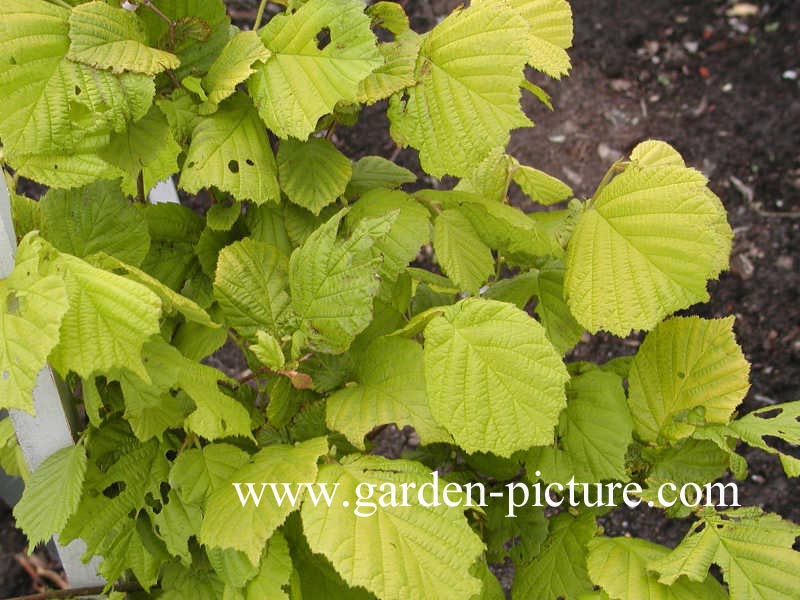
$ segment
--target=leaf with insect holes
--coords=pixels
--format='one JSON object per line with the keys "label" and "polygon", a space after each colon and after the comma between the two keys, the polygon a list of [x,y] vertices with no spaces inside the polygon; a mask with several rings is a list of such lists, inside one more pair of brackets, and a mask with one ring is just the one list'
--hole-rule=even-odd
{"label": "leaf with insect holes", "polygon": [[384,62],[376,46],[376,39],[370,28],[370,19],[364,13],[364,4],[359,0],[309,0],[293,13],[285,12],[274,17],[258,33],[272,54],[256,71],[248,81],[248,88],[267,127],[281,138],[293,137],[304,140],[315,130],[319,118],[333,111],[337,102],[355,101],[358,91],[358,84]]}
{"label": "leaf with insect holes", "polygon": [[238,93],[221,104],[217,112],[198,121],[192,133],[192,139],[181,175],[180,186],[190,193],[197,193],[201,188],[212,187],[229,193],[239,200],[251,200],[257,204],[278,201],[280,197],[275,159],[266,133],[255,109],[246,95]]}
{"label": "leaf with insect holes", "polygon": [[[706,507],[700,514],[700,519],[676,548],[659,556],[650,557],[646,568],[660,575],[658,581],[665,585],[675,585],[683,581],[698,582],[713,580],[707,573],[712,563],[717,564],[722,570],[723,579],[728,585],[731,600],[789,600],[796,598],[800,557],[800,553],[792,548],[800,532],[799,526],[774,514],[765,513],[758,507],[745,507],[721,512]],[[699,597],[686,595],[686,599]]]}

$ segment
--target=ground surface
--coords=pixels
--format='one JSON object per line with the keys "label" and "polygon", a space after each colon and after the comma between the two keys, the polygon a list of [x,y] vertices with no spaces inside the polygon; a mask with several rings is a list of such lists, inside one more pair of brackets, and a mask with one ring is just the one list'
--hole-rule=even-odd
{"label": "ground surface", "polygon": [[[552,94],[555,111],[551,114],[528,98],[525,103],[538,127],[514,134],[510,149],[518,159],[569,181],[579,195],[589,196],[611,162],[642,140],[653,136],[670,142],[710,178],[712,189],[722,198],[736,233],[731,270],[710,286],[712,300],[694,311],[706,317],[736,314],[736,333],[752,366],[752,386],[741,412],[780,402],[800,399],[800,195],[800,3],[793,0],[754,2],[758,14],[739,17],[727,16],[731,9],[747,13],[748,7],[738,2],[653,0],[645,2],[602,0],[572,0],[576,30],[572,76],[559,82],[539,80]],[[752,468],[750,479],[741,483],[742,503],[760,505],[800,523],[800,482],[785,479],[777,461],[759,451],[745,451]],[[631,534],[674,546],[689,525],[685,522],[664,520],[656,509],[613,512],[603,523],[610,535]],[[336,133],[341,146],[353,159],[370,153],[390,157],[394,151],[381,105],[368,110],[359,126]],[[12,557],[25,543],[10,527],[11,513],[0,509],[0,598],[24,591],[26,574]],[[621,343],[599,336],[577,348],[573,358],[603,360],[621,353],[634,353],[639,340],[633,338]],[[416,31],[428,30],[457,3],[450,0],[426,2],[404,1]],[[255,1],[228,2],[234,15],[244,23],[253,20]],[[397,159],[411,168],[418,168],[414,152],[406,149]]]}

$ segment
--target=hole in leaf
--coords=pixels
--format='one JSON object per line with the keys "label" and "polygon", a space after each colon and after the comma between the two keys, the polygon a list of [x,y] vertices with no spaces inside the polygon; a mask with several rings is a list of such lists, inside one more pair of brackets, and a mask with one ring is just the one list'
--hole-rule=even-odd
{"label": "hole in leaf", "polygon": [[14,56],[10,56],[9,59],[10,64],[12,65],[16,65],[17,63],[17,62]]}
{"label": "hole in leaf", "polygon": [[677,374],[678,378],[683,379],[687,376],[686,375],[684,372],[680,371],[678,371]]}
{"label": "hole in leaf", "polygon": [[331,35],[330,28],[326,26],[322,28],[316,37],[317,41],[317,49],[322,50],[330,44],[331,40]]}
{"label": "hole in leaf", "polygon": [[223,430],[227,429],[228,426],[224,418],[220,420],[221,426],[221,427]]}
{"label": "hole in leaf", "polygon": [[20,302],[18,297],[12,292],[7,298],[7,312],[10,314],[18,314],[20,310]]}
{"label": "hole in leaf", "polygon": [[81,88],[77,85],[75,85],[74,90],[76,96],[79,96],[82,92]]}
{"label": "hole in leaf", "polygon": [[783,412],[783,408],[774,408],[767,410],[754,413],[756,417],[764,419],[770,419],[774,418],[778,416]]}
{"label": "hole in leaf", "polygon": [[58,170],[58,165],[56,164],[54,164],[53,168],[54,170]]}
{"label": "hole in leaf", "polygon": [[161,501],[164,505],[168,503],[168,496],[170,489],[170,485],[166,482],[161,482],[159,490],[161,497]]}
{"label": "hole in leaf", "polygon": [[193,161],[191,161],[186,165],[188,169],[194,168],[195,164],[195,162]]}
{"label": "hole in leaf", "polygon": [[237,160],[230,160],[228,164],[228,168],[231,172],[235,174],[239,172],[239,164]]}
{"label": "hole in leaf", "polygon": [[124,492],[126,488],[126,483],[121,481],[112,484],[103,490],[103,495],[111,499],[115,498]]}
{"label": "hole in leaf", "polygon": [[376,25],[374,28],[374,32],[379,41],[386,43],[395,41],[396,37],[394,33],[385,28],[380,25]]}
{"label": "hole in leaf", "polygon": [[253,160],[248,158],[246,161],[247,165],[252,166],[254,166],[254,162]]}

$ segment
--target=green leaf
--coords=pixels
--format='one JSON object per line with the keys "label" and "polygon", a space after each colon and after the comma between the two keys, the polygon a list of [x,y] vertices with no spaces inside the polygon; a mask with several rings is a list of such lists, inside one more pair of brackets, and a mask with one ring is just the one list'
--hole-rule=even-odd
{"label": "green leaf", "polygon": [[203,219],[188,208],[179,204],[170,203],[146,204],[144,211],[151,237],[150,251],[141,268],[150,275],[175,291],[181,290],[194,271],[199,268],[195,250],[203,229]]}
{"label": "green leaf", "polygon": [[416,257],[421,247],[430,240],[430,224],[428,211],[406,194],[400,191],[374,190],[364,194],[351,209],[347,216],[347,225],[351,230],[360,220],[381,217],[396,211],[397,215],[387,235],[377,240],[373,247],[373,255],[384,257],[379,272],[383,282],[394,281]]}
{"label": "green leaf", "polygon": [[531,126],[530,122],[520,109],[520,82],[529,53],[526,41],[528,29],[525,23],[505,2],[480,2],[462,10],[457,10],[436,26],[424,39],[415,71],[416,85],[392,97],[389,110],[392,137],[400,144],[419,149],[421,163],[426,172],[438,177],[445,174],[463,176],[495,147],[507,145],[510,129]]}
{"label": "green leaf", "polygon": [[271,537],[263,555],[256,576],[246,585],[245,594],[245,600],[289,600],[289,597],[284,590],[289,584],[293,568],[292,562],[287,541],[280,531],[276,531]]}
{"label": "green leaf", "polygon": [[138,120],[148,112],[154,95],[154,83],[149,76],[131,73],[118,76],[108,72],[100,71],[66,60],[70,42],[68,36],[70,11],[43,0],[5,0],[0,8],[0,95],[5,100],[0,115],[0,133],[6,154],[21,160],[23,155],[69,153],[84,144],[87,133],[123,129],[128,121]]}
{"label": "green leaf", "polygon": [[33,473],[32,477],[27,481],[22,498],[13,510],[18,527],[25,532],[31,547],[44,542],[62,530],[70,517],[76,510],[80,501],[87,464],[86,450],[82,445],[70,445],[49,456]]}
{"label": "green leaf", "polygon": [[437,259],[446,275],[462,289],[473,294],[483,285],[494,272],[495,262],[489,247],[484,244],[469,219],[456,209],[448,209],[438,215],[434,223],[434,232],[433,241]]}
{"label": "green leaf", "polygon": [[[290,513],[299,508],[299,504],[293,505],[288,499],[279,505],[269,488],[261,486],[261,482],[277,482],[279,494],[283,492],[282,484],[288,484],[292,490],[299,490],[301,500],[305,495],[305,487],[299,484],[313,484],[317,479],[317,459],[328,451],[327,441],[323,438],[316,438],[295,446],[279,445],[268,446],[252,457],[251,461],[233,473],[229,478],[229,482],[211,495],[206,506],[205,518],[201,527],[199,541],[210,547],[233,548],[244,552],[254,565],[258,565],[262,551],[267,541]],[[254,483],[256,497],[263,490],[258,506],[251,496],[244,507],[233,483],[241,483],[242,495],[248,494],[247,483]]]}
{"label": "green leaf", "polygon": [[110,137],[107,133],[87,134],[79,147],[39,154],[20,156],[9,156],[9,163],[19,175],[53,188],[66,189],[85,186],[98,180],[115,179],[124,176],[124,173],[98,155],[109,143]]}
{"label": "green leaf", "polygon": [[278,200],[280,195],[277,179],[277,168],[267,135],[252,104],[244,94],[237,93],[220,106],[216,113],[200,120],[194,129],[179,185],[189,193],[196,193],[202,188],[213,186],[222,191],[229,193],[239,200],[251,200],[257,204]]}
{"label": "green leaf", "polygon": [[173,489],[168,492],[168,500],[160,512],[153,517],[153,523],[160,537],[165,543],[169,553],[180,558],[184,564],[191,564],[191,555],[189,545],[189,539],[198,533],[202,522],[203,514],[201,508],[197,505],[185,503],[177,492]]}
{"label": "green leaf", "polygon": [[735,436],[750,445],[779,456],[783,467],[788,477],[800,477],[800,459],[767,443],[768,436],[777,437],[794,446],[800,445],[800,401],[796,401],[763,408],[752,412],[730,423],[727,430]]}
{"label": "green leaf", "polygon": [[343,194],[352,174],[351,162],[327,139],[313,137],[304,142],[293,139],[288,139],[281,141],[277,156],[278,170],[281,187],[290,201],[307,209],[317,216],[325,206],[334,202]]}
{"label": "green leaf", "polygon": [[30,233],[22,240],[17,251],[15,268],[8,278],[0,280],[0,399],[0,407],[18,409],[33,414],[34,410],[32,395],[38,374],[45,365],[48,357],[59,341],[62,320],[69,307],[67,292],[62,278],[52,264],[54,251],[35,233]]}
{"label": "green leaf", "polygon": [[372,318],[372,299],[380,286],[376,276],[381,262],[372,255],[373,244],[388,233],[396,217],[396,212],[377,219],[366,219],[360,222],[350,237],[345,240],[337,240],[337,230],[345,211],[341,211],[312,233],[302,246],[293,252],[289,266],[289,275],[292,305],[297,315],[303,319],[303,329],[311,349],[331,354],[342,353],[349,347],[356,335],[368,326]]}
{"label": "green leaf", "polygon": [[256,241],[266,243],[276,248],[280,254],[289,257],[293,248],[287,229],[287,225],[283,207],[271,204],[254,207],[249,207],[243,221],[250,233],[250,237]]}
{"label": "green leaf", "polygon": [[791,548],[800,534],[800,526],[783,519],[778,515],[764,513],[754,506],[717,513],[712,509],[706,509],[681,543],[671,552],[650,558],[648,568],[660,573],[659,582],[668,585],[681,581],[680,577],[684,575],[694,582],[705,582],[710,564],[715,563],[722,569],[723,579],[728,584],[731,600],[790,600],[796,597],[800,554]]}
{"label": "green leaf", "polygon": [[358,197],[369,191],[377,188],[388,189],[395,189],[406,183],[412,183],[416,181],[416,175],[407,169],[379,156],[366,156],[355,162],[352,168],[352,176],[347,188],[345,195],[350,198]]}
{"label": "green leaf", "polygon": [[207,100],[200,110],[201,114],[215,112],[219,103],[233,94],[237,86],[247,80],[254,71],[253,65],[258,62],[265,62],[271,54],[267,49],[255,31],[238,31],[226,44],[202,81],[203,88],[207,94]]}
{"label": "green leaf", "polygon": [[180,377],[181,386],[196,404],[196,410],[186,418],[186,426],[194,432],[209,440],[232,436],[239,436],[252,439],[249,413],[241,403],[220,391],[218,382],[227,380],[223,374],[216,369],[188,361]]}
{"label": "green leaf", "polygon": [[[103,559],[98,568],[98,575],[109,581],[114,581],[120,578],[127,570],[131,571],[143,588],[147,591],[157,583],[159,571],[166,554],[163,547],[153,535],[148,521],[142,516],[135,520],[125,519],[121,529],[103,550]],[[155,543],[146,545],[145,539],[149,543],[155,539]]]}
{"label": "green leaf", "polygon": [[512,172],[513,181],[518,184],[523,193],[539,204],[549,206],[573,197],[573,191],[568,185],[553,177],[541,171],[528,166],[518,165]]}
{"label": "green leaf", "polygon": [[480,194],[460,191],[431,192],[425,191],[416,195],[438,202],[448,209],[457,208],[471,223],[485,244],[500,251],[509,263],[529,266],[540,263],[542,255],[559,256],[564,252],[553,234],[519,208],[484,197]]}
{"label": "green leaf", "polygon": [[59,250],[83,259],[102,251],[124,262],[137,266],[141,264],[148,252],[150,244],[150,235],[142,213],[125,200],[117,182],[99,182],[80,189],[70,190],[49,190],[40,203],[43,219],[43,235]]}
{"label": "green leaf", "polygon": [[196,303],[188,298],[176,292],[145,272],[110,256],[101,253],[90,256],[90,262],[94,265],[122,276],[147,287],[161,299],[163,314],[172,315],[179,313],[190,323],[214,330],[220,330],[219,324],[212,320],[208,313]]}
{"label": "green leaf", "polygon": [[592,333],[602,329],[623,337],[633,329],[651,329],[668,314],[707,299],[706,281],[716,277],[727,265],[732,235],[722,204],[706,186],[707,179],[699,172],[675,163],[651,165],[634,161],[597,192],[578,222],[567,249],[565,283],[569,305],[578,321]]}
{"label": "green leaf", "polygon": [[671,586],[659,582],[658,575],[652,572],[649,565],[670,553],[668,548],[642,539],[622,537],[597,537],[589,542],[589,553],[587,564],[592,581],[604,590],[612,600],[695,600],[699,598],[706,600],[724,600],[728,597],[723,587],[711,576],[706,573],[703,578],[693,582],[686,578],[677,579]]}
{"label": "green leaf", "polygon": [[704,422],[723,424],[728,422],[735,408],[744,398],[749,388],[748,378],[749,366],[733,334],[733,317],[705,321],[699,317],[675,317],[664,322],[648,335],[632,363],[629,378],[629,400],[636,430],[639,436],[646,441],[655,441],[661,436],[672,439],[690,436],[695,427],[685,419],[689,410],[698,409]]}
{"label": "green leaf", "polygon": [[258,572],[258,565],[253,565],[245,554],[237,550],[232,549],[206,548],[206,553],[213,569],[227,586],[235,588],[243,588],[249,581],[255,577]]}
{"label": "green leaf", "polygon": [[517,565],[527,564],[540,553],[542,545],[548,536],[548,520],[542,508],[528,504],[517,509],[513,518],[507,516],[508,508],[505,502],[490,502],[489,506],[485,509],[487,514],[485,536],[487,547],[487,560],[493,563],[504,563],[507,556]]}
{"label": "green leaf", "polygon": [[181,152],[181,148],[174,138],[167,119],[158,107],[153,107],[145,117],[130,125],[125,131],[112,134],[108,145],[98,151],[98,156],[124,173],[122,188],[127,195],[135,197],[138,193],[138,176],[143,173],[143,190],[149,191],[159,182],[178,172],[178,157]]}
{"label": "green leaf", "polygon": [[[114,368],[124,366],[141,377],[147,378],[141,355],[142,347],[151,335],[159,333],[159,318],[161,314],[161,300],[145,286],[125,278],[94,267],[79,259],[68,255],[61,255],[59,260],[64,267],[64,278],[69,299],[69,309],[64,316],[61,326],[59,345],[52,351],[51,362],[63,374],[73,371],[85,378],[96,372],[107,372]],[[85,340],[93,340],[90,345]]]}
{"label": "green leaf", "polygon": [[209,497],[216,491],[228,486],[228,481],[232,474],[249,462],[250,456],[244,451],[232,445],[224,443],[214,443],[205,446],[201,449],[192,448],[181,453],[175,461],[169,475],[170,485],[177,491],[184,503],[189,504],[204,505]]}
{"label": "green leaf", "polygon": [[377,600],[373,594],[360,587],[350,587],[343,580],[325,556],[312,552],[302,531],[302,524],[298,513],[290,516],[284,529],[290,545],[294,569],[291,588],[293,598],[329,598],[333,600]]}
{"label": "green leaf", "polygon": [[584,331],[571,312],[564,298],[564,271],[563,264],[559,261],[551,261],[538,271],[537,280],[537,302],[535,310],[545,328],[548,338],[560,352],[565,353],[574,347],[580,340]]}
{"label": "green leaf", "polygon": [[379,424],[394,423],[399,427],[410,425],[414,427],[424,444],[450,441],[449,434],[435,423],[431,415],[426,392],[422,347],[414,341],[396,337],[376,339],[359,358],[356,367],[356,384],[350,384],[330,395],[327,402],[327,426],[344,434],[350,442],[358,448],[364,449],[364,436]]}
{"label": "green leaf", "polygon": [[433,319],[425,329],[425,373],[431,409],[434,418],[454,436],[456,443],[468,452],[482,451],[508,457],[515,451],[552,443],[554,430],[559,414],[566,404],[564,385],[569,377],[559,354],[547,339],[541,325],[522,311],[511,305],[489,300],[467,299],[447,309],[444,314]]}
{"label": "green leaf", "polygon": [[409,30],[409,18],[404,9],[400,4],[389,1],[378,1],[368,7],[366,12],[372,19],[373,27],[379,27],[397,35]]}
{"label": "green leaf", "polygon": [[379,45],[379,50],[385,62],[375,70],[359,84],[358,101],[370,105],[389,97],[394,93],[413,86],[416,82],[415,69],[423,37],[409,30],[397,35],[394,41]]}
{"label": "green leaf", "polygon": [[253,353],[260,362],[272,370],[277,371],[283,368],[285,364],[285,358],[279,342],[271,335],[263,331],[259,330],[256,335],[257,339],[257,344],[249,346],[249,350]]}
{"label": "green leaf", "polygon": [[[358,92],[358,84],[383,62],[376,46],[376,40],[370,29],[370,19],[364,13],[364,4],[359,0],[342,0],[336,3],[325,0],[310,0],[293,12],[276,15],[258,34],[272,54],[248,81],[248,88],[267,127],[281,138],[294,137],[304,140],[315,130],[319,118],[333,111],[335,105],[340,101],[350,102],[355,100]],[[331,41],[323,47],[317,37],[326,28]]]}
{"label": "green leaf", "polygon": [[220,253],[214,285],[214,294],[220,305],[228,325],[247,337],[253,337],[259,329],[275,335],[280,335],[290,302],[288,291],[287,259],[272,246],[249,239],[245,239],[227,246]]}
{"label": "green leaf", "polygon": [[693,482],[702,484],[713,481],[723,476],[728,463],[728,456],[710,441],[691,439],[683,440],[673,447],[654,449],[644,449],[643,455],[653,463],[649,475],[657,480],[679,483]]}
{"label": "green leaf", "polygon": [[563,513],[551,518],[549,534],[543,545],[540,553],[529,563],[518,567],[512,590],[512,598],[523,600],[551,600],[555,598],[575,598],[582,592],[593,589],[586,568],[587,545],[594,536],[597,529],[593,515],[589,513],[574,517],[568,513]]}
{"label": "green leaf", "polygon": [[474,194],[491,203],[505,203],[513,165],[513,159],[506,154],[504,147],[498,147],[491,150],[489,154],[466,176],[462,178],[454,189]]}
{"label": "green leaf", "polygon": [[[83,559],[87,560],[96,554],[104,554],[120,535],[125,534],[132,513],[145,508],[148,494],[160,499],[160,485],[166,481],[169,465],[165,456],[167,449],[154,440],[143,444],[132,444],[129,438],[123,438],[126,444],[121,448],[115,448],[115,452],[120,457],[102,474],[90,465],[84,493],[77,511],[70,518],[60,537],[61,543],[69,543],[72,539],[82,538],[88,547]],[[102,492],[113,486],[120,492],[112,498],[105,496]]]}
{"label": "green leaf", "polygon": [[631,153],[631,160],[643,167],[664,166],[686,166],[680,154],[672,147],[667,143],[657,140],[648,140],[637,145]]}
{"label": "green leaf", "polygon": [[529,27],[527,38],[529,47],[529,64],[536,69],[556,78],[567,74],[571,66],[569,57],[565,50],[572,45],[573,33],[572,12],[568,0],[509,0],[510,5],[525,19]]}
{"label": "green leaf", "polygon": [[[459,600],[481,592],[480,582],[469,574],[469,569],[483,549],[483,544],[467,523],[462,508],[446,506],[439,497],[437,506],[427,507],[419,503],[416,493],[410,493],[408,506],[390,507],[376,506],[374,515],[365,517],[355,514],[371,507],[347,507],[338,502],[332,504],[304,502],[301,512],[303,527],[311,549],[326,556],[347,583],[363,587],[385,600],[430,597]],[[418,487],[430,479],[429,469],[418,463],[372,456],[347,457],[341,464],[327,464],[320,467],[318,482],[333,486],[338,483],[337,497],[356,498],[356,486],[372,486],[373,491],[381,484],[398,486],[411,482]]]}
{"label": "green leaf", "polygon": [[[611,373],[593,370],[572,379],[567,389],[567,408],[561,415],[559,431],[561,450],[550,447],[533,449],[530,458],[538,458],[538,465],[525,462],[530,473],[536,468],[541,471],[546,481],[557,481],[565,483],[571,475],[579,482],[600,482],[604,480],[616,480],[627,481],[626,460],[627,450],[632,441],[633,422],[626,401],[621,378]],[[544,467],[553,459],[564,471],[556,473]],[[554,457],[547,456],[552,453],[559,455]]]}
{"label": "green leaf", "polygon": [[28,481],[30,477],[26,462],[16,436],[11,419],[6,416],[0,419],[0,470],[4,471],[7,475],[20,478],[24,481]]}
{"label": "green leaf", "polygon": [[[158,0],[158,7],[165,14],[177,22],[175,54],[180,58],[180,65],[175,71],[175,76],[179,81],[189,75],[208,72],[212,65],[232,35],[231,23],[226,13],[226,7],[223,3],[204,0]],[[146,22],[151,45],[165,46],[170,43],[168,27],[168,23],[154,11],[138,9],[139,17]],[[198,36],[196,29],[198,25],[205,31]]]}
{"label": "green leaf", "polygon": [[147,46],[147,37],[142,24],[136,14],[120,8],[115,8],[101,1],[95,1],[82,4],[72,10],[69,20],[69,37],[71,42],[68,57],[71,60],[101,69],[111,69],[115,74],[127,71],[142,73],[153,76],[167,69],[176,69],[180,64],[179,58],[170,53]]}

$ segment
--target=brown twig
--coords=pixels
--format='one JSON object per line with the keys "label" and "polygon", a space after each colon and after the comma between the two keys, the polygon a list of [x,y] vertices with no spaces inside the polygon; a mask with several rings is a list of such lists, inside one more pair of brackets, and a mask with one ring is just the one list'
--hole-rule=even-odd
{"label": "brown twig", "polygon": [[[86,587],[48,591],[35,594],[15,597],[7,600],[41,600],[62,599],[77,598],[83,596],[88,596],[102,594],[107,590],[104,586],[95,586],[91,587]],[[135,592],[142,591],[141,585],[130,583],[124,583],[113,586],[113,591],[126,592]]]}
{"label": "brown twig", "polygon": [[137,191],[138,201],[143,204],[147,202],[145,194],[144,181],[144,175],[143,170],[139,172],[137,179]]}

